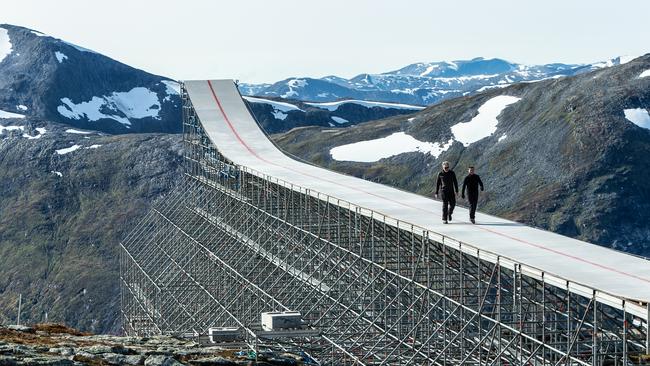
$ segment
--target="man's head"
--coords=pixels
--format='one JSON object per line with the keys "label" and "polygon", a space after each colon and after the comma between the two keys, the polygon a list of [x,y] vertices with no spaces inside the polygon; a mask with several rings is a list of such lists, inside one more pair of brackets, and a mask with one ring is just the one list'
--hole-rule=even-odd
{"label": "man's head", "polygon": [[474,174],[474,166],[470,166],[468,169],[468,173],[470,174]]}
{"label": "man's head", "polygon": [[449,162],[448,161],[444,161],[442,164],[442,168],[444,171],[448,171],[450,166]]}

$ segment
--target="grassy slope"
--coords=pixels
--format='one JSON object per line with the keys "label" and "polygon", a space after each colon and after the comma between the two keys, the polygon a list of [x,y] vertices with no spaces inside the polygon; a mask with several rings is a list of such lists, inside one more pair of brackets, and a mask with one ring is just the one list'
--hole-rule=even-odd
{"label": "grassy slope", "polygon": [[[80,150],[64,155],[57,155],[53,150],[70,145],[66,140],[73,138],[86,146],[91,145],[79,137],[59,134],[53,131],[39,140],[28,141],[20,138],[10,138],[0,141],[0,181],[4,183],[0,189],[0,304],[0,323],[14,321],[18,293],[23,295],[23,320],[35,322],[45,320],[46,311],[49,319],[94,332],[116,331],[118,326],[119,299],[117,250],[119,241],[128,233],[133,223],[146,212],[152,200],[168,190],[174,183],[179,163],[178,150],[179,135],[136,135],[105,137],[93,137],[92,144],[102,144],[101,148]],[[64,177],[59,177],[51,171],[60,171]]]}

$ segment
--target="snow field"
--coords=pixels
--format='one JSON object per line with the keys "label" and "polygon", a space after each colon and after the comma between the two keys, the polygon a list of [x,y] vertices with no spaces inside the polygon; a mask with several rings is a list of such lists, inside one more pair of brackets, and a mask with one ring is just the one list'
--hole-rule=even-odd
{"label": "snow field", "polygon": [[15,131],[17,130],[24,131],[24,126],[4,126],[0,125],[0,134],[4,134],[4,131]]}
{"label": "snow field", "polygon": [[624,112],[625,118],[636,125],[643,128],[650,129],[650,115],[646,109],[642,108],[637,108],[633,109],[625,109]]}
{"label": "snow field", "polygon": [[66,148],[55,150],[56,154],[60,155],[64,155],[77,150],[82,147],[81,146],[76,144]]}
{"label": "snow field", "polygon": [[56,50],[55,55],[59,63],[61,63],[66,59],[68,59],[68,57],[64,54],[61,52],[57,51]]}
{"label": "snow field", "polygon": [[22,135],[23,137],[31,140],[32,139],[39,139],[48,131],[44,128],[35,128],[35,130],[39,133],[36,135],[30,135],[26,133],[25,133]]}
{"label": "snow field", "polygon": [[461,122],[451,127],[452,132],[456,140],[462,143],[466,147],[475,142],[489,136],[496,131],[498,122],[497,117],[508,105],[518,102],[520,98],[509,96],[496,96],[484,103],[478,110],[478,115],[467,122]]}
{"label": "snow field", "polygon": [[8,56],[12,51],[12,44],[9,37],[8,32],[5,28],[0,28],[0,62],[2,62],[6,56]]}
{"label": "snow field", "polygon": [[386,137],[373,140],[362,141],[355,143],[339,146],[330,150],[330,154],[334,160],[343,161],[370,162],[375,162],[381,159],[409,152],[414,152],[429,153],[437,158],[440,154],[452,146],[453,140],[449,140],[446,144],[424,142],[420,141],[409,135],[403,132],[397,132]]}
{"label": "snow field", "polygon": [[60,155],[64,155],[78,150],[81,149],[86,149],[84,150],[91,149],[96,149],[104,145],[99,144],[95,144],[85,147],[81,145],[75,144],[71,146],[70,147],[61,149],[55,150],[56,154]]}
{"label": "snow field", "polygon": [[[159,119],[160,102],[156,93],[144,87],[136,87],[127,92],[113,92],[112,95],[99,97],[95,96],[90,100],[86,102],[74,103],[68,98],[62,98],[61,101],[64,104],[57,107],[57,111],[66,118],[78,120],[85,117],[90,121],[96,121],[102,119],[111,119],[123,124],[128,128],[131,124],[129,118],[138,119],[149,117]],[[107,114],[101,111],[107,109],[117,114]]]}
{"label": "snow field", "polygon": [[1,110],[0,111],[0,119],[6,119],[15,118],[20,119],[25,118],[25,115],[9,112],[8,112]]}
{"label": "snow field", "polygon": [[293,97],[291,96],[296,96],[299,94],[293,89],[303,88],[307,85],[309,85],[307,81],[303,79],[293,79],[288,81],[286,85],[289,89],[289,91],[282,95],[281,96],[281,97],[286,98]]}

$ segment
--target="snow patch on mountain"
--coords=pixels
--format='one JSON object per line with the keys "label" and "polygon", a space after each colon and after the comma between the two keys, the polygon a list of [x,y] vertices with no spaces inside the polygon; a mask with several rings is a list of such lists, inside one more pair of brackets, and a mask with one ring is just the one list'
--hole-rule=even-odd
{"label": "snow patch on mountain", "polygon": [[285,120],[288,115],[281,111],[274,110],[272,113],[275,119],[281,120]]}
{"label": "snow patch on mountain", "polygon": [[284,112],[295,111],[304,111],[293,104],[283,102],[279,102],[271,100],[260,98],[245,96],[242,97],[249,102],[256,103],[261,103],[270,105],[276,110]]}
{"label": "snow patch on mountain", "polygon": [[[156,93],[144,87],[136,87],[127,92],[114,92],[108,96],[97,97],[95,96],[89,101],[75,104],[68,98],[61,98],[62,105],[57,106],[57,111],[66,118],[78,120],[85,117],[90,121],[96,121],[102,119],[112,119],[128,127],[131,125],[129,118],[138,119],[150,117],[159,119],[160,102]],[[102,111],[109,111],[123,114],[107,114]]]}
{"label": "snow patch on mountain", "polygon": [[27,133],[24,133],[26,127],[22,126],[4,126],[0,125],[0,135],[4,135],[4,131],[21,131],[23,132],[22,137],[29,139],[38,139],[42,137],[47,131],[45,128],[39,127],[34,130],[38,133],[35,135],[31,135]]}
{"label": "snow patch on mountain", "polygon": [[393,103],[375,102],[371,101],[355,100],[345,100],[341,101],[332,102],[316,103],[304,103],[318,108],[325,109],[331,111],[335,111],[342,105],[350,103],[355,104],[361,105],[368,108],[378,107],[390,109],[399,109],[422,110],[426,107],[405,104]]}
{"label": "snow patch on mountain", "polygon": [[167,96],[163,99],[163,101],[167,101],[171,100],[171,97],[175,95],[180,95],[180,84],[177,82],[169,80],[164,80],[160,81],[166,86],[166,92]]}
{"label": "snow patch on mountain", "polygon": [[82,52],[94,53],[96,54],[98,53],[94,51],[71,43],[65,41],[61,41],[61,42],[78,50]]}
{"label": "snow patch on mountain", "polygon": [[518,102],[521,98],[510,96],[496,96],[484,103],[478,110],[478,114],[468,122],[461,122],[451,127],[452,132],[456,140],[462,143],[466,147],[473,143],[491,135],[496,131],[498,122],[497,117],[505,108],[511,104]]}
{"label": "snow patch on mountain", "polygon": [[49,37],[49,36],[41,32],[35,30],[31,30],[30,32],[35,35],[39,37]]}
{"label": "snow patch on mountain", "polygon": [[642,55],[624,55],[609,60],[595,63],[591,64],[591,68],[594,69],[606,68],[617,65],[622,65],[627,63],[641,56]]}
{"label": "snow patch on mountain", "polygon": [[4,131],[15,131],[17,130],[24,131],[24,126],[6,126],[0,125],[0,135],[4,135]]}
{"label": "snow patch on mountain", "polygon": [[289,103],[281,102],[259,98],[244,96],[242,97],[249,102],[255,103],[259,103],[271,105],[274,108],[272,113],[275,119],[281,120],[285,120],[288,116],[285,112],[294,111],[303,111],[303,110],[294,105]]}
{"label": "snow patch on mountain", "polygon": [[100,111],[107,103],[106,99],[98,97],[93,97],[90,101],[78,103],[78,104],[73,103],[69,98],[62,98],[61,101],[65,104],[57,106],[57,111],[63,116],[69,119],[79,120],[84,117],[91,121],[96,121],[102,119],[112,119],[130,128],[131,122],[126,118],[116,115],[111,115],[105,114]]}
{"label": "snow patch on mountain", "polygon": [[59,63],[61,63],[66,59],[68,59],[68,57],[64,54],[60,52],[56,51],[55,54],[56,57]]}
{"label": "snow patch on mountain", "polygon": [[299,93],[293,89],[296,89],[303,88],[308,85],[307,81],[303,79],[290,79],[286,84],[289,89],[290,90],[282,95],[283,98],[287,98],[295,96],[299,96]]}
{"label": "snow patch on mountain", "polygon": [[641,56],[639,55],[623,55],[618,58],[619,60],[619,65],[621,65],[629,62]]}
{"label": "snow patch on mountain", "polygon": [[642,108],[636,108],[634,109],[625,109],[624,114],[626,119],[640,127],[650,129],[650,115],[646,109]]}
{"label": "snow patch on mountain", "polygon": [[458,70],[458,64],[452,61],[442,61],[445,63],[451,68],[455,70]]}
{"label": "snow patch on mountain", "polygon": [[331,116],[331,119],[335,122],[339,124],[342,124],[349,123],[349,121],[343,118],[335,116]]}
{"label": "snow patch on mountain", "polygon": [[304,87],[309,84],[308,83],[306,80],[302,79],[292,79],[286,84],[290,87],[294,87],[296,88],[303,87]]}
{"label": "snow patch on mountain", "polygon": [[340,146],[331,149],[330,153],[333,159],[339,161],[371,162],[375,162],[381,159],[409,152],[415,152],[428,153],[436,158],[443,152],[450,148],[453,143],[453,139],[443,144],[437,142],[433,143],[420,141],[409,135],[403,132],[396,132],[386,137],[372,140],[368,140]]}
{"label": "snow patch on mountain", "polygon": [[607,68],[613,66],[614,66],[614,64],[613,60],[608,60],[606,61],[598,62],[591,65],[592,68],[594,69]]}
{"label": "snow patch on mountain", "polygon": [[28,107],[24,105],[21,104],[16,106],[17,108],[18,109],[22,111],[24,111],[28,110]]}
{"label": "snow patch on mountain", "polygon": [[12,45],[7,29],[3,28],[0,28],[0,62],[2,62],[6,56],[8,56],[12,51]]}
{"label": "snow patch on mountain", "polygon": [[504,88],[509,86],[512,84],[499,84],[495,85],[490,85],[484,86],[478,89],[477,88],[477,92],[483,92],[483,91],[495,88]]}
{"label": "snow patch on mountain", "polygon": [[25,133],[22,135],[23,137],[31,140],[32,139],[39,139],[48,131],[44,128],[35,128],[35,130],[39,133],[35,135],[32,135]]}
{"label": "snow patch on mountain", "polygon": [[77,150],[83,146],[79,145],[76,144],[66,148],[55,150],[56,154],[60,155],[64,155]]}
{"label": "snow patch on mountain", "polygon": [[639,76],[639,78],[650,77],[650,69],[643,71]]}
{"label": "snow patch on mountain", "polygon": [[90,134],[94,133],[90,131],[85,131],[74,129],[69,129],[65,130],[66,133],[75,134],[80,134],[84,135]]}
{"label": "snow patch on mountain", "polygon": [[435,69],[440,67],[439,65],[435,64],[431,65],[429,65],[426,70],[419,75],[421,77],[423,77],[429,74]]}
{"label": "snow patch on mountain", "polygon": [[160,102],[156,93],[144,87],[136,87],[127,92],[114,92],[108,100],[116,105],[118,109],[124,113],[128,117],[138,119],[150,117],[159,119]]}
{"label": "snow patch on mountain", "polygon": [[0,110],[0,118],[5,119],[14,118],[18,118],[20,119],[25,118],[25,115]]}

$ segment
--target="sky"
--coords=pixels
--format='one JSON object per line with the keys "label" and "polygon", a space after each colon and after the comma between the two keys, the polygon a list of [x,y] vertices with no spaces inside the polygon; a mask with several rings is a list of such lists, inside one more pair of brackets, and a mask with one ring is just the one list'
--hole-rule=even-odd
{"label": "sky", "polygon": [[253,83],[272,82],[291,77],[320,77],[331,75],[350,77],[363,73],[378,73],[394,70],[415,62],[469,59],[476,57],[496,57],[524,64],[596,62],[622,55],[640,55],[650,52],[650,1],[552,0],[537,1],[507,0],[399,0],[272,0],[219,1],[215,0],[55,0],[3,0],[0,22],[28,27],[96,51],[137,68],[179,80],[218,78],[230,78]]}

